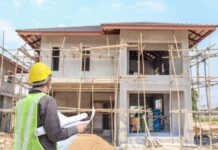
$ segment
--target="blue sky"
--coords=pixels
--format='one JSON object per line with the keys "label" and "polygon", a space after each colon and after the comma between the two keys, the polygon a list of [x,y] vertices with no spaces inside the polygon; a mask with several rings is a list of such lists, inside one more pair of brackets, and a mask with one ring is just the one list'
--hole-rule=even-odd
{"label": "blue sky", "polygon": [[[15,29],[24,28],[67,26],[82,25],[93,25],[108,22],[121,22],[142,21],[165,22],[191,23],[218,24],[218,0],[76,0],[5,0],[0,0],[0,31],[5,30],[6,38],[5,46],[8,48],[15,48],[23,44],[23,42],[14,31]],[[206,47],[210,38],[211,43],[217,43],[216,47],[218,47],[218,30],[215,33],[201,43],[198,47]],[[218,105],[218,96],[217,92],[218,88],[213,88],[213,92],[212,96],[213,100],[213,105]],[[215,64],[212,68],[212,74],[218,76]],[[218,63],[217,59],[212,61],[213,64]]]}
{"label": "blue sky", "polygon": [[[0,30],[2,28],[6,30],[6,35],[11,35],[12,30],[19,28],[51,27],[62,26],[85,25],[92,25],[99,24],[103,22],[117,22],[140,21],[169,22],[193,23],[197,23],[218,24],[218,0],[76,0],[7,0],[0,0]],[[10,39],[6,37],[6,41],[14,41],[8,46],[14,45],[15,38],[14,36]],[[217,39],[218,33],[216,32],[213,37]],[[201,44],[204,46],[204,43]]]}

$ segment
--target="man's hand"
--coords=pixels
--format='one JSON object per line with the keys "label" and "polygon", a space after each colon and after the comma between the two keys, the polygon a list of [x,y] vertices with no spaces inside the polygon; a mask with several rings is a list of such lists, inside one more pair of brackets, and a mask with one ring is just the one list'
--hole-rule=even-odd
{"label": "man's hand", "polygon": [[87,127],[87,124],[81,124],[76,126],[79,133],[83,133],[84,132],[86,127]]}

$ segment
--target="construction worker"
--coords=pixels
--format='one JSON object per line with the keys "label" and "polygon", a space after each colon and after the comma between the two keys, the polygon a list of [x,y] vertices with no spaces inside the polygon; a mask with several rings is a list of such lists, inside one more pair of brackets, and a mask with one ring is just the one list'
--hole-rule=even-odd
{"label": "construction worker", "polygon": [[[51,86],[51,78],[52,72],[47,65],[41,62],[37,62],[30,68],[29,75],[29,82],[32,83],[33,88],[32,88],[27,96],[23,99],[17,102],[16,106],[15,117],[15,128],[14,133],[15,137],[14,142],[14,149],[17,150],[23,149],[21,150],[56,150],[57,146],[56,142],[64,140],[70,137],[75,134],[80,133],[85,131],[86,125],[77,125],[76,127],[64,128],[61,127],[59,117],[58,119],[57,107],[55,99],[47,95]],[[38,137],[34,135],[34,131],[40,126],[44,127],[46,134]]]}

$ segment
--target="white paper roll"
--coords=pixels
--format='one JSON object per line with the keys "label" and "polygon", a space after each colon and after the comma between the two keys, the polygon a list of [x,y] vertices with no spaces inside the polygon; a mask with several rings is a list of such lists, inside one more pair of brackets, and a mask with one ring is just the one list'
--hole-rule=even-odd
{"label": "white paper roll", "polygon": [[[64,116],[62,113],[58,112],[58,116],[60,121],[60,124],[62,128],[66,128],[70,126],[72,123],[72,127],[76,122],[86,119],[88,117],[87,113],[83,113],[75,116],[69,117]],[[40,136],[46,134],[46,133],[43,126],[42,126],[38,128],[37,128],[34,133],[35,133],[35,136]]]}

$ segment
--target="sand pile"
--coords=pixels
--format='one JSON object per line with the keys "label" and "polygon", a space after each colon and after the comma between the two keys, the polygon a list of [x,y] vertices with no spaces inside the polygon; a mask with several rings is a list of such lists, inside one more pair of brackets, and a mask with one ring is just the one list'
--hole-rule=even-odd
{"label": "sand pile", "polygon": [[106,141],[102,138],[96,135],[90,134],[82,134],[78,136],[75,140],[70,146],[68,150],[115,150],[113,146],[111,145]]}

